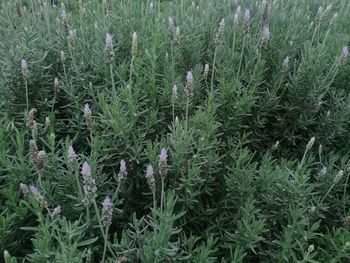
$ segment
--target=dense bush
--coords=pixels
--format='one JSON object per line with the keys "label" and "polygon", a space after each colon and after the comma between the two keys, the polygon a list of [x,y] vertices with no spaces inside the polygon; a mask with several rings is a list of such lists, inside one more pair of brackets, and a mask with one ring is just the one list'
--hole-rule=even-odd
{"label": "dense bush", "polygon": [[0,246],[5,262],[307,262],[350,262],[350,191],[348,186],[350,171],[350,119],[349,102],[350,65],[348,61],[350,2],[346,0],[335,0],[327,7],[322,0],[267,1],[251,0],[144,1],[98,0],[82,2],[67,0],[60,4],[42,0],[21,1],[2,1],[0,7],[0,115]]}

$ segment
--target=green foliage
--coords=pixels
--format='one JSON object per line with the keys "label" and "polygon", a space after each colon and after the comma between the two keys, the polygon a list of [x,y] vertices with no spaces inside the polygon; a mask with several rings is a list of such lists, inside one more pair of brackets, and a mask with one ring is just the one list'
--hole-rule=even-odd
{"label": "green foliage", "polygon": [[[0,185],[0,248],[5,263],[26,262],[199,262],[348,262],[350,258],[349,121],[349,86],[350,67],[347,47],[349,40],[350,1],[335,0],[328,6],[321,0],[268,1],[250,0],[145,1],[97,0],[88,1],[54,0],[17,0],[0,2]],[[246,9],[250,9],[250,19],[248,23]]]}

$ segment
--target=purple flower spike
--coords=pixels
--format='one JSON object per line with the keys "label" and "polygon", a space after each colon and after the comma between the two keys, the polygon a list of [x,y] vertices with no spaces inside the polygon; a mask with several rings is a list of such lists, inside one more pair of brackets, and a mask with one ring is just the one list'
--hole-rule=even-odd
{"label": "purple flower spike", "polygon": [[162,148],[160,156],[160,160],[163,161],[167,161],[167,152],[166,148]]}
{"label": "purple flower spike", "polygon": [[82,171],[81,172],[83,176],[90,175],[91,173],[91,169],[88,163],[86,162],[84,162],[82,167]]}

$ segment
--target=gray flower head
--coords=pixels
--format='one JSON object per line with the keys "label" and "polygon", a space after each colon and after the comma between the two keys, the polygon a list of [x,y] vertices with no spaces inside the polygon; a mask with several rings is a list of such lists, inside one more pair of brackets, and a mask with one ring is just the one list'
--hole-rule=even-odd
{"label": "gray flower head", "polygon": [[218,31],[216,35],[216,42],[222,41],[224,36],[225,24],[225,19],[223,18],[220,23],[219,26]]}
{"label": "gray flower head", "polygon": [[208,77],[209,69],[209,64],[205,64],[204,69],[204,77],[207,78]]}
{"label": "gray flower head", "polygon": [[109,196],[106,196],[102,203],[102,209],[101,216],[101,220],[105,227],[110,225],[112,221],[113,209],[113,205],[112,201]]}
{"label": "gray flower head", "polygon": [[88,103],[86,103],[84,107],[84,111],[83,109],[85,121],[86,126],[90,129],[92,126],[92,113],[90,107]]}
{"label": "gray flower head", "polygon": [[286,71],[288,70],[289,66],[289,57],[287,56],[283,61],[283,70]]}
{"label": "gray flower head", "polygon": [[77,33],[76,29],[70,29],[68,32],[68,38],[71,40],[75,39],[77,34]]}
{"label": "gray flower head", "polygon": [[43,207],[47,207],[47,202],[44,197],[41,193],[39,189],[36,187],[32,185],[31,186],[30,184],[29,189],[31,193],[34,197]]}
{"label": "gray flower head", "polygon": [[250,10],[248,9],[245,10],[244,19],[244,32],[245,34],[249,34],[250,30],[250,21],[251,17]]}
{"label": "gray flower head", "polygon": [[146,173],[146,177],[149,187],[152,192],[154,192],[156,187],[155,182],[154,174],[153,169],[153,167],[150,163],[147,167]]}
{"label": "gray flower head", "polygon": [[65,63],[66,59],[66,57],[64,51],[61,50],[60,54],[61,62],[64,63]]}
{"label": "gray flower head", "polygon": [[86,162],[84,162],[82,168],[81,173],[83,177],[83,186],[85,197],[83,201],[85,206],[89,206],[94,198],[96,197],[96,193],[97,189],[96,184],[94,179],[92,178],[90,165]]}
{"label": "gray flower head", "polygon": [[180,28],[181,27],[177,26],[175,31],[174,34],[174,39],[176,43],[179,43],[180,39],[181,35],[180,37],[181,33],[180,32]]}
{"label": "gray flower head", "polygon": [[127,173],[126,164],[124,160],[122,159],[120,162],[120,168],[117,178],[119,182],[120,182],[126,178],[127,177]]}
{"label": "gray flower head", "polygon": [[25,80],[28,78],[29,73],[27,61],[24,59],[21,60],[21,65],[22,75]]}
{"label": "gray flower head", "polygon": [[56,217],[60,215],[61,211],[61,206],[56,206],[58,207],[55,207],[51,215],[53,216],[51,217]]}
{"label": "gray flower head", "polygon": [[132,53],[133,55],[137,53],[138,47],[137,34],[135,31],[132,36]]}
{"label": "gray flower head", "polygon": [[22,183],[20,183],[20,189],[24,196],[27,197],[30,191],[27,185]]}
{"label": "gray flower head", "polygon": [[315,141],[315,137],[312,137],[306,146],[306,150],[309,151],[313,146]]}
{"label": "gray flower head", "polygon": [[159,173],[162,179],[163,178],[166,176],[167,172],[167,158],[168,156],[166,148],[162,148],[161,151],[159,158],[158,166],[159,170]]}
{"label": "gray flower head", "polygon": [[174,84],[172,90],[172,102],[174,103],[177,99],[178,95],[177,94],[177,86],[178,85]]}
{"label": "gray flower head", "polygon": [[111,59],[114,55],[113,44],[113,40],[111,35],[108,33],[106,34],[105,47],[108,55]]}
{"label": "gray flower head", "polygon": [[193,75],[191,71],[188,71],[187,73],[186,80],[186,84],[184,90],[186,96],[188,97],[192,95],[193,81]]}
{"label": "gray flower head", "polygon": [[68,17],[66,12],[63,8],[60,13],[60,17],[62,22],[65,23],[69,22],[68,21]]}
{"label": "gray flower head", "polygon": [[173,32],[174,28],[174,23],[173,18],[174,17],[170,16],[168,18],[168,28],[170,32]]}
{"label": "gray flower head", "polygon": [[69,146],[67,155],[68,161],[69,164],[76,165],[77,163],[77,155],[74,150],[72,146]]}

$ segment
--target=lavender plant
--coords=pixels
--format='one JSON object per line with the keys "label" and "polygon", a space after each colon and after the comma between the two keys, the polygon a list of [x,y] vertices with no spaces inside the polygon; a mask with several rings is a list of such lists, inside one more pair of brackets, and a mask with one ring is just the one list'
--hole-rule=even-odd
{"label": "lavender plant", "polygon": [[71,1],[65,0],[49,1],[5,0],[0,3],[0,180],[0,252],[4,262],[282,262],[348,262],[350,258],[350,219],[349,90],[350,72],[348,48],[350,38],[347,24],[350,12],[350,1],[335,0],[328,6],[321,0],[308,1],[208,0],[186,1],[127,1],[113,0]]}

